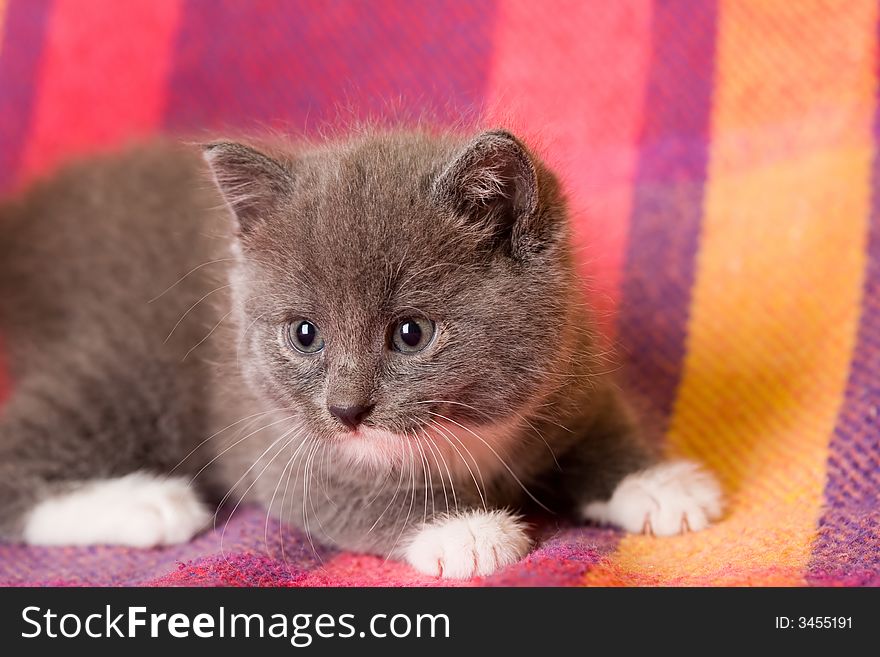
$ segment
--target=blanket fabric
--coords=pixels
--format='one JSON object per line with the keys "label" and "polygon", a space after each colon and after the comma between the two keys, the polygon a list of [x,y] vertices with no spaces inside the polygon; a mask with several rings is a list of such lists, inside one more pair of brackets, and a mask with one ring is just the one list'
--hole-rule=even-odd
{"label": "blanket fabric", "polygon": [[[394,1],[325,3],[321,0],[129,0],[0,0],[0,189],[8,193],[66,158],[161,132],[188,136],[284,126],[311,134],[352,118],[428,116],[439,123],[504,124],[525,135],[562,174],[570,198],[580,252],[605,332],[621,351],[620,379],[638,402],[650,434],[668,454],[698,458],[719,474],[729,501],[724,519],[707,531],[664,540],[539,518],[537,549],[520,563],[468,585],[880,585],[880,225],[878,145],[878,1],[702,0]],[[311,547],[305,537],[248,507],[186,545],[165,549],[49,549],[0,544],[0,583],[7,585],[434,585],[443,583],[379,558]]]}

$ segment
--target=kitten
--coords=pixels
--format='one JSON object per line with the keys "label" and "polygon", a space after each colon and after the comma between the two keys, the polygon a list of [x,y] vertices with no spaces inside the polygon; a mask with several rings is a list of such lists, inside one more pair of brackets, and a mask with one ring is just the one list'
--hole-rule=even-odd
{"label": "kitten", "polygon": [[161,143],[71,166],[0,208],[0,332],[9,353],[14,392],[0,415],[0,537],[38,544],[114,543],[149,547],[187,540],[206,525],[210,515],[201,499],[224,503],[255,500],[325,544],[403,559],[422,572],[445,577],[484,576],[522,558],[531,544],[519,512],[540,507],[637,532],[667,535],[704,528],[722,512],[716,480],[690,462],[660,462],[642,441],[603,361],[573,261],[566,207],[557,179],[519,139],[501,129],[471,136],[400,130],[359,134],[340,141],[290,148],[217,141],[195,150]]}

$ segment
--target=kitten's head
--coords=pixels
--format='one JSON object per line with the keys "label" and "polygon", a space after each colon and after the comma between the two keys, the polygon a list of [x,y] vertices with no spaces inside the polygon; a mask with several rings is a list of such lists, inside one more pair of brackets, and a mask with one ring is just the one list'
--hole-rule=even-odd
{"label": "kitten's head", "polygon": [[236,219],[237,266],[232,280],[241,329],[239,360],[250,384],[279,406],[300,414],[311,433],[367,460],[381,461],[413,449],[410,441],[428,432],[434,442],[456,442],[472,452],[499,438],[497,430],[541,402],[570,353],[573,333],[571,303],[575,282],[568,245],[568,226],[558,186],[552,174],[511,134],[496,129],[468,139],[417,132],[374,133],[331,144],[288,151],[257,149],[230,141],[205,145],[205,156]]}

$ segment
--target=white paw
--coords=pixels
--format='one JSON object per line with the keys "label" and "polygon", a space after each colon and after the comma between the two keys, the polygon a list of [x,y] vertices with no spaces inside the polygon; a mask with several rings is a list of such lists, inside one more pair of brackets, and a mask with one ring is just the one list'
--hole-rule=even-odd
{"label": "white paw", "polygon": [[702,530],[722,514],[722,495],[720,486],[714,477],[694,463],[687,461],[674,461],[656,465],[645,470],[628,475],[621,481],[608,502],[592,502],[582,509],[583,517],[600,523],[616,525],[630,532],[665,536]]}
{"label": "white paw", "polygon": [[517,561],[527,554],[531,543],[521,521],[503,510],[488,511],[474,511],[437,520],[421,528],[412,538],[405,550],[405,557],[409,564],[423,573],[446,578],[469,578],[477,575],[485,576]]}
{"label": "white paw", "polygon": [[27,543],[41,545],[82,545],[111,544],[138,547],[150,547],[185,542],[207,525],[210,515],[193,490],[180,478],[165,479],[142,473],[134,473],[120,478],[89,482],[66,494],[44,500],[31,511],[26,521],[23,536]]}

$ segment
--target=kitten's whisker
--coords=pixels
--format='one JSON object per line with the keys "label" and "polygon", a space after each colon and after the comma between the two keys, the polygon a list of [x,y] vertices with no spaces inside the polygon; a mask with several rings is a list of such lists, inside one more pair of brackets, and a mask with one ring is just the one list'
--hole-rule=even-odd
{"label": "kitten's whisker", "polygon": [[249,332],[257,322],[267,315],[271,311],[267,311],[254,318],[242,334],[237,343],[236,348],[236,367],[239,371],[241,370],[240,361],[240,353],[241,347]]}
{"label": "kitten's whisker", "polygon": [[392,546],[387,552],[386,561],[391,558],[403,534],[407,530],[415,500],[416,483],[415,482],[415,460],[412,446],[408,439],[406,442],[410,455],[410,501],[406,517],[400,527],[400,530]]}
{"label": "kitten's whisker", "polygon": [[428,411],[430,414],[435,415],[460,427],[471,434],[479,440],[494,454],[501,464],[508,472],[514,480],[527,495],[537,504],[550,513],[553,513],[553,511],[536,498],[532,493],[522,482],[506,462],[491,445],[491,444],[467,427],[447,417],[440,414]]}
{"label": "kitten's whisker", "polygon": [[153,303],[170,291],[192,274],[201,269],[212,264],[223,262],[233,261],[238,258],[228,257],[213,260],[203,263],[193,268],[181,277],[174,283],[159,294],[151,299],[146,303],[150,304]]}
{"label": "kitten's whisker", "polygon": [[232,284],[227,284],[212,290],[201,297],[200,299],[190,306],[178,320],[162,343],[166,345],[175,331],[193,309],[210,296],[218,291],[232,287]]}
{"label": "kitten's whisker", "polygon": [[[299,488],[299,479],[301,470],[304,478],[302,491],[303,491],[302,502],[303,506],[302,515],[302,523],[295,523],[306,531],[307,537],[311,545],[311,537],[307,525],[307,519],[305,511],[305,498],[307,478],[308,474],[306,470],[308,459],[311,453],[312,447],[317,443],[317,439],[310,435],[303,444],[308,443],[308,448],[303,452],[303,456],[306,460],[302,462],[302,468],[298,467],[294,481],[294,486],[292,490],[292,495],[296,495],[296,492]],[[314,551],[314,545],[312,544],[313,553]],[[315,552],[316,557],[319,555]]]}
{"label": "kitten's whisker", "polygon": [[449,502],[446,487],[446,483],[443,477],[443,473],[441,468],[439,459],[435,451],[435,446],[432,439],[422,427],[420,430],[421,434],[426,440],[426,445],[432,456],[439,476],[440,476],[446,509],[446,513],[449,514]]}
{"label": "kitten's whisker", "polygon": [[[477,487],[478,493],[482,487],[482,492],[481,499],[483,500],[484,508],[486,507],[486,501],[482,498],[486,493],[487,489],[478,460],[467,446],[465,442],[461,440],[453,430],[447,428],[449,436],[456,441],[470,458],[477,470],[477,474],[480,480],[480,486]],[[448,433],[437,423],[432,421],[432,424],[443,433]]]}
{"label": "kitten's whisker", "polygon": [[[228,526],[241,503],[247,496],[249,492],[275,460],[292,442],[298,438],[298,435],[288,438],[270,459],[239,498],[229,515],[228,515],[221,534],[220,547],[221,554],[225,555],[223,548],[223,544]],[[221,501],[214,515],[214,527],[216,531],[216,524],[217,514],[222,507],[229,496],[238,486],[244,478],[278,441],[287,436],[295,430],[291,429],[290,432],[285,433],[274,442],[270,446],[248,469],[245,473],[233,486]]]}
{"label": "kitten's whisker", "polygon": [[[319,444],[316,440],[309,452],[304,465],[304,474],[302,504],[303,524],[307,539],[314,555],[322,564],[323,562],[313,543],[308,517],[307,502],[314,513],[314,508],[311,504],[310,496],[311,490],[311,465]],[[320,527],[320,519],[316,513],[316,517]],[[326,536],[326,531],[322,529]]]}
{"label": "kitten's whisker", "polygon": [[326,486],[328,474],[327,469],[327,462],[328,446],[326,443],[322,451],[321,461],[319,465],[319,476],[320,474],[319,482],[323,495],[327,502],[331,504],[337,510],[338,506],[334,500],[329,497]]}
{"label": "kitten's whisker", "polygon": [[574,434],[575,432],[569,428],[563,425],[552,418],[548,416],[541,413],[535,413],[534,416],[537,419],[552,424],[557,427],[565,431],[570,434]]}
{"label": "kitten's whisker", "polygon": [[[284,492],[282,496],[279,512],[279,538],[281,549],[282,560],[289,569],[289,565],[286,558],[285,543],[283,532],[286,522],[284,514],[284,509],[290,484],[290,480],[293,473],[294,467],[291,467],[288,471]],[[300,444],[295,451],[291,459],[295,459],[297,455],[308,441],[308,439]]]}
{"label": "kitten's whisker", "polygon": [[[243,474],[229,489],[220,501],[215,512],[214,516],[215,530],[217,515],[224,505],[229,496],[233,493],[252,470],[257,466],[270,450],[283,440],[287,438],[299,428],[294,427],[284,432],[271,443],[252,464],[247,469]],[[250,490],[253,485],[253,481],[246,491],[245,494]],[[243,499],[244,495],[239,498],[239,502]],[[298,434],[291,439],[297,439]]]}
{"label": "kitten's whisker", "polygon": [[181,360],[181,362],[185,361],[190,354],[207,340],[217,329],[235,310],[231,310],[224,314],[221,318],[210,330],[206,335],[188,350]]}
{"label": "kitten's whisker", "polygon": [[[226,532],[228,528],[229,524],[232,520],[237,509],[241,503],[246,497],[251,489],[271,465],[274,461],[291,443],[297,437],[292,437],[285,441],[282,445],[271,458],[253,481],[239,498],[226,520],[221,534],[220,545],[221,554],[228,560],[225,554],[223,547]],[[215,531],[216,529],[216,511],[214,518]],[[232,493],[233,488],[228,493]],[[222,504],[218,507],[218,511]]]}
{"label": "kitten's whisker", "polygon": [[221,429],[202,441],[194,448],[169,471],[168,476],[174,473],[178,467],[179,467],[199,449],[211,440],[232,427],[245,421],[263,415],[280,412],[296,410],[292,408],[286,408],[282,409],[274,409],[266,411],[258,412],[240,419],[232,423]]}
{"label": "kitten's whisker", "polygon": [[[309,481],[310,483],[307,494],[308,504],[323,535],[328,540],[333,540],[331,535],[324,526],[319,515],[316,510],[311,499],[312,493],[314,487],[311,483],[315,471],[309,469]],[[316,440],[316,444],[314,452],[316,454],[320,450],[323,455],[326,451],[327,445]],[[319,553],[314,549],[314,545],[312,545],[315,555],[323,568],[323,559]],[[314,456],[309,461],[311,464],[310,469],[314,464]]]}
{"label": "kitten's whisker", "polygon": [[423,520],[423,524],[427,522],[428,515],[427,512],[428,496],[427,494],[429,490],[431,494],[432,512],[434,516],[434,501],[433,480],[427,460],[421,443],[414,431],[411,434],[419,453],[422,463],[424,484],[425,488],[425,494]]}
{"label": "kitten's whisker", "polygon": [[[210,330],[206,335],[188,350],[181,360],[181,362],[185,361],[190,354],[202,344],[210,338],[210,337],[230,315],[234,313],[236,309],[232,308],[225,314],[221,318]],[[248,303],[258,298],[273,297],[279,296],[270,292],[265,294],[250,296],[244,303]]]}
{"label": "kitten's whisker", "polygon": [[622,370],[624,367],[622,364],[612,369],[598,372],[591,372],[590,374],[595,377],[606,376],[613,374]]}
{"label": "kitten's whisker", "polygon": [[459,509],[458,499],[455,484],[455,480],[452,475],[443,451],[440,447],[441,446],[434,443],[439,457],[443,464],[444,469],[445,469],[449,480],[451,493],[453,500],[453,505],[456,511]]}
{"label": "kitten's whisker", "polygon": [[270,517],[278,491],[287,471],[293,464],[296,454],[295,450],[286,463],[279,476],[278,480],[267,508],[265,525],[264,530],[264,541],[266,548],[267,555],[271,557],[271,552],[268,545],[268,528]]}
{"label": "kitten's whisker", "polygon": [[[484,510],[488,511],[488,507],[481,487],[469,464],[462,453],[450,439],[439,423],[432,421],[431,426],[440,433],[440,434],[455,451],[458,455],[470,474],[480,498]],[[467,450],[472,459],[473,459],[473,455]],[[475,465],[479,468],[478,464],[474,461]],[[480,477],[482,482],[482,475]]]}
{"label": "kitten's whisker", "polygon": [[[512,412],[530,427],[538,436],[543,442],[547,448],[557,468],[561,471],[562,469],[554,452],[541,431],[523,415],[517,411],[512,410]],[[433,403],[459,405],[465,407],[490,419],[493,419],[491,415],[471,405],[465,403],[448,400],[426,400],[413,402],[416,404],[422,404]],[[561,425],[556,425],[568,431],[573,433]]]}
{"label": "kitten's whisker", "polygon": [[292,420],[296,418],[296,415],[291,415],[263,426],[249,433],[228,446],[209,461],[192,477],[188,485],[192,485],[196,478],[201,475],[201,473],[225,454],[243,442],[248,438],[266,429],[286,421]]}
{"label": "kitten's whisker", "polygon": [[[384,515],[392,505],[398,496],[402,484],[403,474],[402,468],[399,468],[399,474],[396,489],[391,499],[372,525],[366,533],[367,536],[376,528]],[[385,490],[384,485],[382,490]]]}
{"label": "kitten's whisker", "polygon": [[558,471],[562,472],[562,467],[559,462],[555,453],[541,431],[528,419],[517,411],[513,412],[528,425],[535,432],[546,447],[550,454]]}

